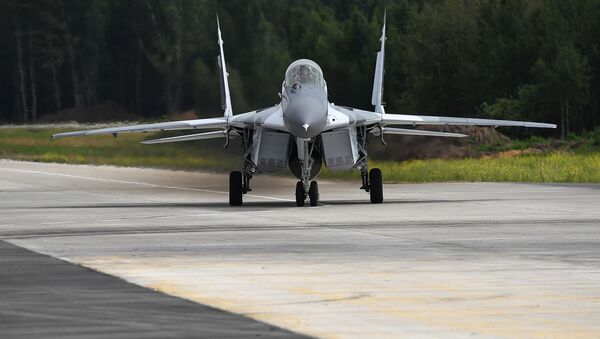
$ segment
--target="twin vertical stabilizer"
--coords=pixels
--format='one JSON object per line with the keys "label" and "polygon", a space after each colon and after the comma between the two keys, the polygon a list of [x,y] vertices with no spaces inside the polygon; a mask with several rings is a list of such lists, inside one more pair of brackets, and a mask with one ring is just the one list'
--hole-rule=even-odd
{"label": "twin vertical stabilizer", "polygon": [[221,92],[221,103],[224,110],[224,117],[228,118],[233,115],[232,108],[231,99],[228,81],[228,74],[226,68],[222,37],[219,20],[217,15],[218,35],[218,42],[220,53],[218,60],[218,64],[221,72],[220,76]]}
{"label": "twin vertical stabilizer", "polygon": [[386,35],[385,37],[386,29],[386,14],[384,11],[384,18],[382,30],[382,34],[380,39],[381,43],[381,47],[379,52],[377,53],[376,64],[373,87],[372,100],[372,104],[375,108],[375,112],[384,114],[385,112],[383,105],[383,91],[384,69],[384,59],[385,45]]}

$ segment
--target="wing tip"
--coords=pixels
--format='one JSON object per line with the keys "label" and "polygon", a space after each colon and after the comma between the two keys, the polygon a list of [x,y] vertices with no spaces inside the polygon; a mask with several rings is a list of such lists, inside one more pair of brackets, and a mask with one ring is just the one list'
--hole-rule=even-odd
{"label": "wing tip", "polygon": [[535,123],[532,125],[525,125],[524,127],[544,128],[551,129],[555,129],[557,128],[557,124],[543,123]]}
{"label": "wing tip", "polygon": [[85,135],[85,132],[83,131],[75,131],[73,132],[67,132],[59,133],[51,135],[51,139],[57,139],[74,136],[80,136]]}

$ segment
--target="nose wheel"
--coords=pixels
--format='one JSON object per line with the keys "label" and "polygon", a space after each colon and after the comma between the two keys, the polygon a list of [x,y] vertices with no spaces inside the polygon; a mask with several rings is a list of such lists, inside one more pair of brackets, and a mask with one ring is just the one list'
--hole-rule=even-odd
{"label": "nose wheel", "polygon": [[319,201],[319,195],[318,184],[316,181],[312,181],[310,185],[309,191],[308,193],[310,204],[310,206],[317,206]]}
{"label": "nose wheel", "polygon": [[302,181],[298,181],[296,187],[295,198],[296,196],[296,205],[299,207],[303,207],[305,202],[306,196],[306,195]]}
{"label": "nose wheel", "polygon": [[302,181],[298,181],[296,187],[296,195],[295,193],[296,201],[296,206],[300,207],[304,206],[307,196],[309,201],[310,206],[317,206],[319,202],[319,194],[318,183],[315,181],[311,181],[308,192],[305,191],[304,185]]}

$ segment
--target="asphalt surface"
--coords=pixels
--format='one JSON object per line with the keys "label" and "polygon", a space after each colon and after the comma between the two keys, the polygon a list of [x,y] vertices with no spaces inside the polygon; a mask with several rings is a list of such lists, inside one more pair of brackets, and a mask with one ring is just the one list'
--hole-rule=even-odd
{"label": "asphalt surface", "polygon": [[[50,260],[61,259],[60,265],[84,271],[60,292],[73,288],[72,302],[85,299],[86,276],[97,275],[132,289],[140,289],[152,303],[181,303],[204,310],[224,310],[214,317],[230,318],[240,326],[228,336],[255,330],[284,335],[296,333],[328,338],[375,337],[600,337],[600,185],[576,185],[464,183],[384,186],[385,204],[369,205],[368,195],[358,189],[359,177],[355,183],[320,181],[321,206],[297,208],[293,201],[294,179],[258,176],[244,206],[233,208],[227,205],[227,177],[217,174],[106,167],[28,163],[1,160],[0,165],[0,237],[7,242],[38,253],[34,256]],[[34,277],[31,284],[4,283],[0,297],[24,294],[22,304],[41,313],[66,312],[73,308],[60,306],[52,292],[31,293],[27,300],[27,291],[37,290]],[[72,311],[74,331],[85,333],[85,320],[94,314]],[[168,324],[192,323],[189,317],[168,314],[169,307],[159,307]],[[107,283],[103,300],[127,300],[131,298]],[[33,322],[27,333],[43,333],[49,322]],[[1,315],[23,306],[10,301],[0,303]],[[177,325],[160,327],[175,337],[191,332],[176,332]],[[128,336],[139,332],[120,332],[115,325],[113,336]],[[21,292],[5,292],[16,285]],[[127,311],[117,317],[129,321]],[[25,250],[10,246],[9,251]]]}
{"label": "asphalt surface", "polygon": [[37,253],[0,241],[0,338],[7,338],[190,338],[224,338],[259,337],[274,338],[303,337],[258,321],[137,286],[120,279]]}

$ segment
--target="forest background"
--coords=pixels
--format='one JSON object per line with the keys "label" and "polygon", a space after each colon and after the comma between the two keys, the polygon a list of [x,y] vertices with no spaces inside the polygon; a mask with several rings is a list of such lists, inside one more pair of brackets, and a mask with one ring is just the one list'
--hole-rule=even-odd
{"label": "forest background", "polygon": [[[254,1],[132,0],[5,0],[0,4],[0,122],[35,122],[74,109],[67,118],[83,121],[137,117],[152,118],[193,110],[202,118],[219,112],[219,93],[216,59],[216,13],[221,20],[235,112],[243,112],[275,104],[286,66],[296,58],[309,58],[318,62],[324,71],[332,102],[369,109],[375,57],[385,8],[388,18],[386,54],[385,97],[388,112],[533,120],[559,123],[558,135],[594,130],[600,123],[600,0],[481,0],[477,1],[445,0],[354,1],[350,0]],[[90,114],[84,110],[99,105],[113,112]]]}

